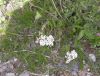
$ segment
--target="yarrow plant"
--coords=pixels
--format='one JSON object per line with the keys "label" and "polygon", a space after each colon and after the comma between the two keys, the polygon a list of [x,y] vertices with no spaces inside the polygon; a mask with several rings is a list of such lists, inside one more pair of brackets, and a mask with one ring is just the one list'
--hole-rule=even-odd
{"label": "yarrow plant", "polygon": [[37,37],[36,43],[39,43],[41,47],[42,46],[50,46],[50,47],[54,45],[54,37],[51,35],[47,36],[45,35],[41,35],[38,39]]}
{"label": "yarrow plant", "polygon": [[78,56],[77,52],[74,50],[73,50],[70,52],[68,51],[65,56],[66,60],[66,63],[70,63],[72,60],[77,58]]}

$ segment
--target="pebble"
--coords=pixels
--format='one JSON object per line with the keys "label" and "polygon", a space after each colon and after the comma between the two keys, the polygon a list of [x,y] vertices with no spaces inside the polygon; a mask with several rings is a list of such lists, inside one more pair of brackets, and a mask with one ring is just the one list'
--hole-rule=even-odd
{"label": "pebble", "polygon": [[15,76],[15,73],[6,73],[6,76]]}
{"label": "pebble", "polygon": [[96,56],[93,54],[89,54],[89,59],[94,62],[96,62]]}
{"label": "pebble", "polygon": [[25,71],[23,72],[18,76],[30,76],[30,73],[27,71]]}

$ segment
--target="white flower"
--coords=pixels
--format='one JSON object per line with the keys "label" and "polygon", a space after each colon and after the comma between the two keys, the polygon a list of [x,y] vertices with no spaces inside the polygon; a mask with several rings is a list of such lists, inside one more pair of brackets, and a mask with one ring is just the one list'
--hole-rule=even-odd
{"label": "white flower", "polygon": [[77,58],[78,55],[76,51],[74,50],[73,50],[70,52],[68,51],[65,56],[66,60],[66,63],[68,63],[74,59]]}
{"label": "white flower", "polygon": [[49,46],[50,44],[48,40],[45,40],[45,45]]}
{"label": "white flower", "polygon": [[46,45],[45,44],[44,40],[40,40],[40,45],[42,46]]}
{"label": "white flower", "polygon": [[75,58],[77,58],[78,55],[75,51],[74,49],[72,52],[71,50],[71,55]]}
{"label": "white flower", "polygon": [[45,35],[41,35],[38,39],[37,37],[36,43],[39,43],[41,47],[42,46],[53,46],[54,39],[52,35],[47,36]]}
{"label": "white flower", "polygon": [[49,35],[48,38],[48,40],[54,41],[54,39],[52,35]]}
{"label": "white flower", "polygon": [[89,59],[93,61],[94,62],[96,62],[96,56],[93,54],[89,54]]}

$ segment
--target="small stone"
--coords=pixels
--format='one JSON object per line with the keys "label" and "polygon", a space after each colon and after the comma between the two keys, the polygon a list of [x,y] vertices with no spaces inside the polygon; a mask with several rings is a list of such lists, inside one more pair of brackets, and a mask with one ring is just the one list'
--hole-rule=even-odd
{"label": "small stone", "polygon": [[73,71],[71,72],[72,76],[78,76],[78,73],[75,71]]}
{"label": "small stone", "polygon": [[93,61],[94,62],[96,62],[96,56],[93,54],[89,54],[89,59]]}
{"label": "small stone", "polygon": [[90,72],[87,72],[86,76],[92,76],[94,75]]}
{"label": "small stone", "polygon": [[27,71],[25,71],[23,72],[18,76],[30,76],[30,73]]}
{"label": "small stone", "polygon": [[15,76],[15,74],[13,73],[6,73],[6,76]]}

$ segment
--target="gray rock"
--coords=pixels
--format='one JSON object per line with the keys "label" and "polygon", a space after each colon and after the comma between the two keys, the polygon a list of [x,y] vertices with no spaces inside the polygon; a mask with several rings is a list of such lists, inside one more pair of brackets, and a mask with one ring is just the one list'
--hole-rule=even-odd
{"label": "gray rock", "polygon": [[4,76],[15,76],[15,73],[6,73],[6,75]]}
{"label": "gray rock", "polygon": [[18,76],[30,76],[30,73],[27,71],[25,71],[23,72]]}

